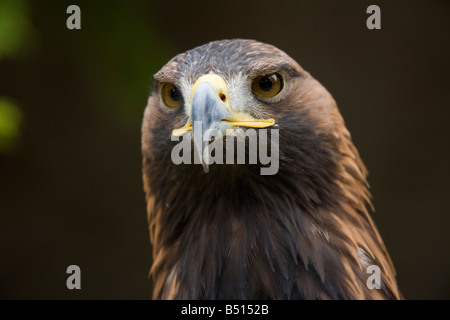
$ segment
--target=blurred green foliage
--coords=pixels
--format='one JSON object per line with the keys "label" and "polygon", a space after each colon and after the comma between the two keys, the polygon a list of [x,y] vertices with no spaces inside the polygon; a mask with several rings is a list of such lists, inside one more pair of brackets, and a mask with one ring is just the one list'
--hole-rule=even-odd
{"label": "blurred green foliage", "polygon": [[[0,60],[8,57],[12,57],[18,54],[33,33],[33,29],[30,22],[30,16],[27,4],[22,0],[0,0]],[[0,153],[5,154],[16,150],[20,135],[21,124],[24,115],[18,105],[3,97],[0,97]]]}
{"label": "blurred green foliage", "polygon": [[72,38],[73,52],[78,52],[75,56],[89,73],[99,91],[95,98],[103,99],[95,102],[101,109],[103,114],[110,117],[112,115],[119,126],[135,130],[141,123],[144,109],[151,89],[152,77],[174,54],[168,49],[169,45],[165,40],[160,31],[155,28],[152,17],[155,13],[148,4],[141,2],[135,2],[107,1],[107,14],[98,14],[105,10],[105,2],[101,1],[88,3],[79,2],[81,13],[81,30],[68,31],[71,36],[76,33],[80,36]]}
{"label": "blurred green foliage", "polygon": [[[113,126],[132,132],[141,126],[142,116],[152,84],[152,76],[174,55],[160,31],[154,27],[152,15],[156,14],[148,3],[135,1],[130,3],[106,1],[90,2],[80,1],[76,3],[81,8],[81,30],[68,30],[65,25],[65,20],[70,16],[65,12],[69,3],[59,2],[56,8],[47,11],[40,8],[45,4],[22,0],[0,0],[0,60],[9,59],[16,59],[25,54],[33,53],[26,63],[41,63],[45,60],[39,54],[46,54],[42,50],[52,44],[58,55],[72,59],[79,67],[80,74],[95,93],[91,96],[96,113],[103,119],[112,122]],[[2,124],[0,151],[15,150],[12,146],[17,142],[20,135],[20,120],[26,116],[19,107],[22,97],[11,97],[18,102],[14,104],[0,94],[1,100],[7,102],[0,120]],[[37,41],[39,40],[40,53],[32,50]],[[102,14],[107,7],[107,14]],[[43,20],[46,24],[42,25]]]}
{"label": "blurred green foliage", "polygon": [[20,129],[23,118],[22,113],[18,106],[11,101],[0,97],[0,153],[7,153],[15,150],[18,141],[20,136]]}
{"label": "blurred green foliage", "polygon": [[16,54],[19,50],[29,38],[29,36],[32,32],[32,29],[29,17],[29,12],[27,4],[22,0],[0,0],[0,59]]}

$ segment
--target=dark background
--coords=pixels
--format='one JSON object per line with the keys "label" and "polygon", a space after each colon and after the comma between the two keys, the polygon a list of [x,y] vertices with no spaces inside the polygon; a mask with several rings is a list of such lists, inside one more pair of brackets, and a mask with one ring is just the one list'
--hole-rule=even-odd
{"label": "dark background", "polygon": [[[376,210],[373,215],[397,269],[399,286],[407,299],[450,299],[450,211],[448,206],[450,173],[449,148],[450,3],[446,1],[219,1],[178,2],[147,1],[52,1],[0,0],[0,299],[148,299],[151,293],[151,283],[147,276],[152,262],[141,177],[140,126],[153,75],[174,55],[212,40],[228,38],[250,38],[273,44],[288,53],[325,86],[336,99],[357,147],[370,172],[369,180]],[[82,289],[71,291],[66,288],[66,267],[72,264],[80,265]],[[72,3],[81,7],[81,30],[68,30],[66,9]],[[372,3],[381,7],[381,30],[368,30],[366,9]]]}

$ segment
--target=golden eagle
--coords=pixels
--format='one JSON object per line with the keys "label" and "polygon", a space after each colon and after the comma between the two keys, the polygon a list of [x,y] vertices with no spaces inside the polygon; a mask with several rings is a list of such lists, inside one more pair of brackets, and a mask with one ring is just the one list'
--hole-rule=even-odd
{"label": "golden eagle", "polygon": [[[178,55],[168,62],[154,77],[154,87],[146,108],[142,128],[143,180],[146,197],[151,241],[153,246],[153,265],[150,272],[154,279],[154,299],[400,299],[393,265],[381,238],[369,214],[371,203],[366,178],[367,172],[334,101],[325,88],[289,56],[274,46],[251,40],[236,39],[211,42]],[[212,143],[228,139],[245,142],[245,161],[209,163],[211,159],[202,158],[209,142],[203,135],[210,129],[222,134],[211,139]],[[277,171],[263,175],[261,170],[270,166],[259,159],[251,163],[250,144],[257,140],[257,146],[270,148]],[[211,156],[218,160],[231,152],[231,161],[237,157],[237,144],[223,145],[223,153],[218,147]],[[367,285],[370,266],[376,266],[380,273],[379,287],[374,288]],[[186,161],[180,163],[173,159],[174,149],[182,139],[188,139],[182,156]],[[269,134],[262,140],[262,131]],[[250,131],[257,134],[251,138]],[[196,156],[202,159],[194,162]]]}

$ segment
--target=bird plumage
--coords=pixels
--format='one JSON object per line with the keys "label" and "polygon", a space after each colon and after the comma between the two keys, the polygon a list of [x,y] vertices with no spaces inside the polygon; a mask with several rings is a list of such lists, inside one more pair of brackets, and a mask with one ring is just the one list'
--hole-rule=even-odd
{"label": "bird plumage", "polygon": [[[155,86],[145,112],[142,130],[143,176],[154,261],[151,272],[154,282],[154,299],[401,299],[396,283],[394,268],[381,238],[369,214],[370,196],[366,180],[367,172],[352,141],[334,100],[324,87],[287,55],[273,46],[250,40],[226,40],[212,42],[181,54],[169,61],[155,76]],[[174,165],[171,160],[171,150],[176,143],[170,140],[172,130],[181,127],[189,116],[191,105],[187,96],[191,86],[201,75],[212,73],[222,76],[230,87],[230,98],[235,108],[242,108],[252,116],[273,118],[279,130],[279,171],[274,175],[260,175],[261,164],[211,165],[209,173],[205,173],[201,165],[189,164]],[[275,71],[285,74],[285,87],[282,98],[270,102],[254,99],[247,87],[256,76]],[[162,108],[159,87],[162,82],[171,82],[179,86],[184,96],[183,105],[173,111]],[[369,289],[366,283],[369,276],[366,269],[370,265],[377,265],[381,271],[381,289]],[[246,94],[232,94],[240,90]]]}

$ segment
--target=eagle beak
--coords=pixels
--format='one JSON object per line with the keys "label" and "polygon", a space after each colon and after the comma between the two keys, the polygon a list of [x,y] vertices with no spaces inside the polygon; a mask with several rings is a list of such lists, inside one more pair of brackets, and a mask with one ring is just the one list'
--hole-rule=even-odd
{"label": "eagle beak", "polygon": [[202,162],[205,172],[208,172],[208,164],[204,162],[202,155],[205,148],[209,141],[204,141],[204,134],[210,130],[219,130],[222,134],[226,134],[226,130],[239,126],[246,127],[263,128],[273,126],[276,120],[272,119],[256,119],[246,114],[239,112],[234,112],[231,107],[228,86],[223,78],[217,75],[209,74],[199,78],[193,86],[191,90],[191,115],[186,125],[181,128],[173,130],[172,134],[175,136],[180,136],[189,131],[194,131],[194,146]]}

